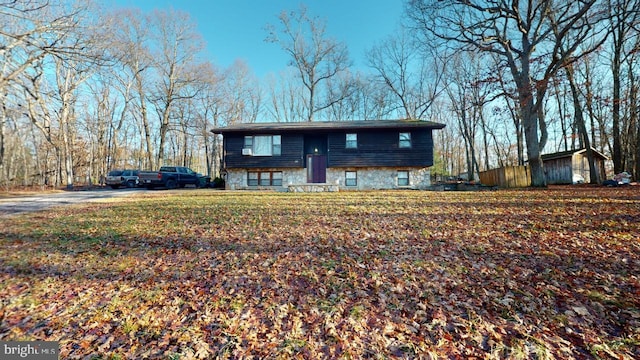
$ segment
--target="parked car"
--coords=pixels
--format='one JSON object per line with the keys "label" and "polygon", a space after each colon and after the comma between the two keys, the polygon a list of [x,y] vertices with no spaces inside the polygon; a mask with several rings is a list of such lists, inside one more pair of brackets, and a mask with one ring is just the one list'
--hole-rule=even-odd
{"label": "parked car", "polygon": [[138,173],[141,186],[145,186],[147,189],[151,189],[155,187],[163,187],[167,189],[174,189],[178,187],[184,187],[189,184],[193,185],[197,188],[203,187],[207,187],[210,179],[198,173],[187,167],[177,166],[163,166],[157,171],[141,171]]}
{"label": "parked car", "polygon": [[130,170],[127,169],[123,170],[114,170],[110,171],[106,177],[105,181],[106,185],[107,185],[114,189],[117,189],[121,187],[133,188],[138,186],[139,182],[138,174],[139,170]]}

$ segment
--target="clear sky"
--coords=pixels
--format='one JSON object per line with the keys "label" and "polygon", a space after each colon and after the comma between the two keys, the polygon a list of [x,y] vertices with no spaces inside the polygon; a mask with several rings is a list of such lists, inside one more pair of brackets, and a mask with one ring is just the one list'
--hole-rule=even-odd
{"label": "clear sky", "polygon": [[377,42],[392,34],[400,23],[404,0],[216,0],[114,0],[114,6],[127,7],[137,7],[145,11],[171,8],[189,13],[207,44],[208,55],[214,64],[221,67],[228,67],[237,59],[243,59],[258,77],[263,77],[269,73],[278,73],[286,68],[289,59],[279,45],[265,42],[268,33],[265,29],[267,24],[279,25],[277,15],[283,11],[297,10],[301,4],[306,5],[309,16],[316,16],[326,21],[327,35],[347,44],[354,66],[361,69],[366,66],[364,52]]}

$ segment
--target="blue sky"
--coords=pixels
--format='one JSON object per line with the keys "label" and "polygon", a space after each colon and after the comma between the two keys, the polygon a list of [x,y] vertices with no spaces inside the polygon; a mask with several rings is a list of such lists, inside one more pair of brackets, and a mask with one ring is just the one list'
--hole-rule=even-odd
{"label": "blue sky", "polygon": [[214,64],[221,67],[228,67],[237,59],[243,59],[258,77],[263,77],[269,73],[278,73],[286,68],[288,59],[283,50],[276,44],[268,43],[264,41],[268,34],[265,28],[267,24],[278,25],[277,15],[284,10],[288,11],[298,9],[301,3],[307,7],[309,15],[318,17],[326,21],[328,35],[347,44],[355,67],[362,69],[366,66],[364,52],[377,42],[392,34],[400,22],[403,10],[403,0],[203,0],[115,0],[115,6],[126,7],[137,7],[145,11],[156,9],[173,9],[187,12],[196,23],[207,44],[208,55]]}

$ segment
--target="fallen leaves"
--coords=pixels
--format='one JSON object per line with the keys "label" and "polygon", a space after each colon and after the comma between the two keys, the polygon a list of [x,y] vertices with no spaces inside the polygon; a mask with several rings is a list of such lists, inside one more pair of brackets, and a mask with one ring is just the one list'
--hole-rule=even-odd
{"label": "fallen leaves", "polygon": [[635,188],[593,189],[568,187],[545,190],[482,192],[380,192],[313,194],[196,191],[146,196],[119,204],[94,204],[15,218],[3,227],[0,250],[0,340],[60,340],[63,358],[85,358],[93,355],[108,358],[346,358],[351,357],[444,358],[632,358],[640,356],[640,196]]}

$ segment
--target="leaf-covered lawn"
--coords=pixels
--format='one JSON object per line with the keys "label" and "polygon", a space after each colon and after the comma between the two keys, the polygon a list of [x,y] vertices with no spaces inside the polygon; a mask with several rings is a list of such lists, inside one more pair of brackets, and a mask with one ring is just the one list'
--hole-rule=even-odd
{"label": "leaf-covered lawn", "polygon": [[0,220],[0,340],[60,340],[62,358],[136,359],[141,358],[189,359],[194,358],[539,358],[639,358],[640,350],[640,188],[583,188],[488,192],[425,192],[417,191],[299,194],[196,190],[171,193],[162,191],[112,203],[91,204]]}

